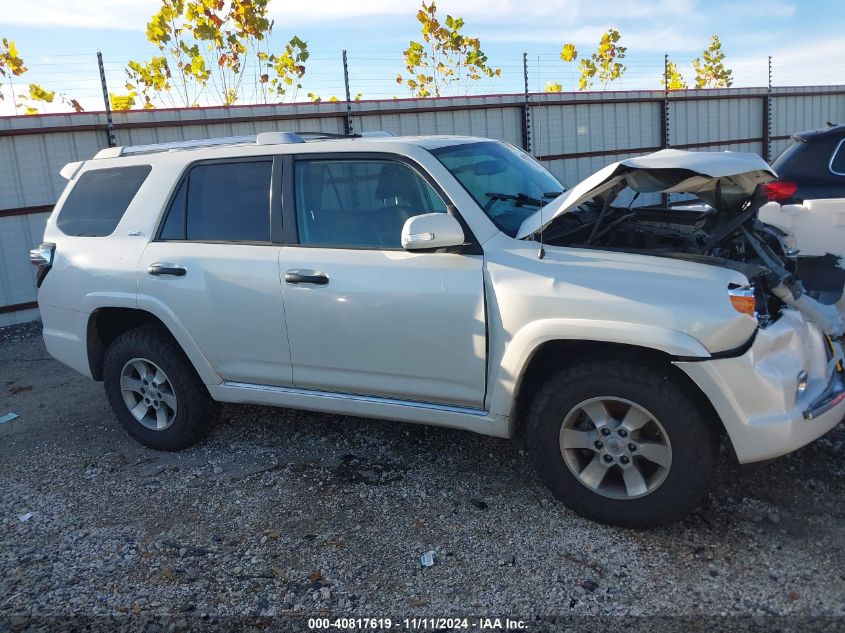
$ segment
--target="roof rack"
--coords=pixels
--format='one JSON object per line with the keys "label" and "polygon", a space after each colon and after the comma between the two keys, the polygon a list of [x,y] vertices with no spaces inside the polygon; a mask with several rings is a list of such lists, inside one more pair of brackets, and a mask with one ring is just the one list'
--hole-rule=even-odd
{"label": "roof rack", "polygon": [[302,143],[310,141],[355,138],[367,138],[390,137],[391,133],[383,131],[364,132],[360,134],[341,134],[312,131],[296,132],[265,132],[255,135],[224,137],[128,146],[111,147],[100,150],[94,157],[96,159],[109,158],[210,147],[233,146],[240,146],[253,144],[262,145],[272,145],[298,143]]}
{"label": "roof rack", "polygon": [[359,133],[344,134],[316,131],[301,131],[296,133],[306,141],[311,140],[345,139],[356,138],[372,138],[393,137],[392,133],[385,131],[367,131]]}

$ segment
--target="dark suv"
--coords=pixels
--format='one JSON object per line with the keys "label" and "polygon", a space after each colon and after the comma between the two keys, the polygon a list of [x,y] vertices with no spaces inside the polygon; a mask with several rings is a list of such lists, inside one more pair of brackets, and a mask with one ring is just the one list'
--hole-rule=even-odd
{"label": "dark suv", "polygon": [[782,182],[790,182],[797,185],[792,197],[805,200],[813,199],[845,198],[845,125],[830,125],[825,129],[800,132],[792,136],[792,143],[778,156],[773,165]]}
{"label": "dark suv", "polygon": [[780,179],[763,185],[771,202],[760,209],[760,218],[765,222],[775,225],[795,235],[795,244],[803,257],[824,256],[830,252],[839,257],[845,256],[845,125],[829,124],[827,128],[796,133],[792,138],[792,142],[777,158],[772,165]]}

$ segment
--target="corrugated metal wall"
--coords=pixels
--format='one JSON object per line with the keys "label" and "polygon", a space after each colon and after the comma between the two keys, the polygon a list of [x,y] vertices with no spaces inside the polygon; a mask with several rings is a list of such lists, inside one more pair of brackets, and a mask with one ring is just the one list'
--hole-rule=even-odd
{"label": "corrugated metal wall", "polygon": [[[773,158],[786,146],[791,132],[823,126],[827,121],[845,122],[845,86],[777,88],[769,95],[765,89],[687,90],[666,95],[661,91],[643,91],[532,95],[526,107],[524,95],[495,95],[479,97],[355,102],[352,106],[354,131],[386,130],[395,134],[460,134],[497,138],[523,147],[530,141],[532,152],[564,183],[574,183],[612,161],[669,146],[705,150],[749,151],[764,154],[768,144]],[[65,185],[58,172],[65,163],[86,159],[107,145],[106,118],[101,112],[0,118],[0,326],[37,317],[31,306],[35,298],[34,271],[28,262],[27,249],[39,242],[48,211]],[[114,115],[114,132],[118,146],[225,136],[244,135],[273,130],[317,131],[343,133],[346,120],[346,103],[326,103],[121,112]]]}

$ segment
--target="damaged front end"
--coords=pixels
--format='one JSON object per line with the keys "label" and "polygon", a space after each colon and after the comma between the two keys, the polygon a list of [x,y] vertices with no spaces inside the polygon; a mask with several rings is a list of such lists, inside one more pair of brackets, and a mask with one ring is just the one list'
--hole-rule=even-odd
{"label": "damaged front end", "polygon": [[[760,185],[775,179],[776,175],[762,159],[754,154],[691,152],[664,150],[656,153],[612,164],[586,179],[525,220],[517,237],[538,237],[542,229],[545,243],[561,246],[616,250],[692,261],[734,269],[746,275],[754,292],[756,316],[763,327],[779,318],[784,307],[793,308],[818,325],[833,340],[845,336],[845,297],[845,273],[837,257],[802,259],[790,243],[790,236],[778,228],[758,220],[758,211],[768,200]],[[675,193],[694,194],[701,200],[672,205],[636,207],[635,202],[642,193]],[[631,188],[635,194],[626,206],[615,204],[625,190]]]}

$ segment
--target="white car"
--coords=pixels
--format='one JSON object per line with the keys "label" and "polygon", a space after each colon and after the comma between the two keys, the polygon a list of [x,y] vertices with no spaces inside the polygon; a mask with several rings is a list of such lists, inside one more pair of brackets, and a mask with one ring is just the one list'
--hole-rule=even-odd
{"label": "white car", "polygon": [[[47,349],[56,359],[104,384],[116,416],[135,439],[158,450],[190,447],[208,430],[215,402],[262,404],[451,427],[508,439],[522,433],[541,477],[559,499],[579,513],[606,523],[643,527],[676,520],[692,510],[712,486],[720,437],[726,434],[740,462],[762,461],[793,451],[831,430],[845,415],[839,318],[801,293],[801,284],[782,268],[789,263],[776,238],[745,210],[758,184],[775,176],[755,155],[666,152],[613,164],[569,191],[531,157],[507,143],[467,137],[326,138],[266,132],[255,137],[108,149],[61,172],[70,181],[48,221],[43,244],[30,254],[39,269],[39,300]],[[639,191],[695,191],[715,209],[692,222],[667,209],[615,207],[612,200],[627,186]]]}

